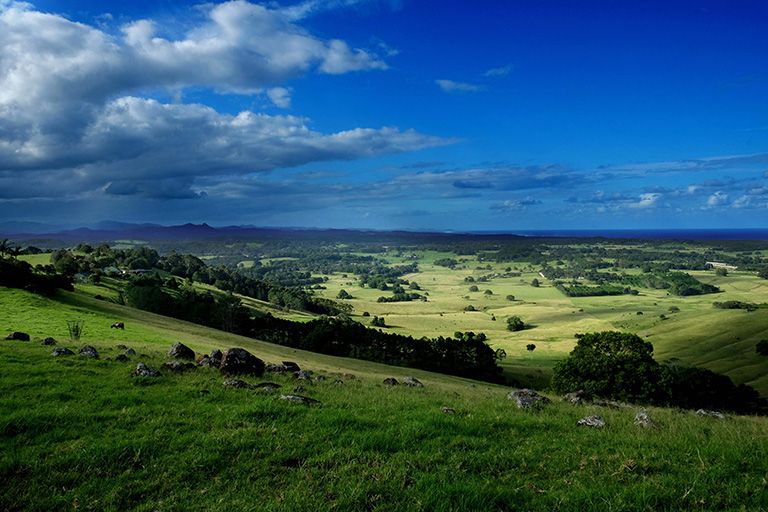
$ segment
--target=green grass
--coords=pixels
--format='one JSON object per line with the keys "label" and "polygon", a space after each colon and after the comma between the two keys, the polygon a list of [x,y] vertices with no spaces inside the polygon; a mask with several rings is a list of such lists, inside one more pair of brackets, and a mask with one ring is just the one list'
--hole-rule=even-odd
{"label": "green grass", "polygon": [[[51,348],[32,342],[0,341],[0,510],[265,510],[432,510],[768,510],[768,427],[764,418],[730,417],[722,422],[672,410],[650,409],[660,428],[648,432],[631,424],[635,409],[611,410],[554,403],[540,411],[521,411],[505,398],[508,389],[440,375],[292,350],[141,312],[70,293],[52,300],[0,287],[0,329],[28,331],[35,338],[52,335],[74,350],[86,342],[99,348],[103,360],[49,357]],[[240,344],[269,362],[289,359],[330,378],[307,387],[306,394],[323,402],[319,408],[295,405],[255,391],[226,390],[217,371],[203,368],[184,375],[165,374],[157,380],[132,378],[129,373],[139,359],[160,367],[169,344],[180,339],[199,352]],[[386,388],[380,384],[382,377],[414,374],[426,384],[425,389]],[[68,318],[85,318],[87,331],[79,344],[64,341]],[[575,426],[582,415],[600,413],[609,425],[603,432]],[[117,343],[125,343],[145,355],[126,363],[104,360],[117,354]],[[291,377],[268,376],[289,391],[297,384]],[[333,373],[353,373],[356,377],[335,385]],[[110,330],[108,324],[117,319],[126,321],[126,331]],[[455,407],[457,415],[442,414],[441,406]]]}
{"label": "green grass", "polygon": [[[377,303],[376,299],[391,292],[359,287],[355,276],[331,275],[321,296],[334,299],[342,287],[355,297],[347,303],[353,305],[355,316],[367,311],[373,316],[383,316],[391,331],[417,336],[451,335],[456,331],[485,332],[493,348],[504,348],[509,357],[501,363],[507,374],[525,384],[545,386],[555,363],[567,355],[575,345],[574,333],[617,329],[636,333],[653,342],[658,360],[677,358],[691,365],[699,365],[727,375],[737,383],[747,383],[768,396],[768,358],[757,356],[754,347],[757,342],[768,337],[768,316],[761,311],[750,313],[737,310],[714,310],[713,301],[736,300],[768,304],[768,281],[745,272],[732,272],[726,277],[716,277],[713,271],[690,272],[699,280],[720,287],[724,293],[686,297],[671,296],[664,290],[641,289],[638,296],[602,297],[566,297],[526,263],[491,264],[492,270],[475,270],[478,265],[485,267],[488,263],[471,259],[455,270],[433,265],[435,259],[454,256],[449,253],[427,252],[419,262],[420,272],[404,277],[417,281],[424,291],[429,292],[428,302]],[[509,266],[522,270],[521,277],[494,279],[488,282],[466,283],[463,278],[470,276],[475,278],[495,272],[502,272]],[[518,315],[534,327],[518,332],[506,331],[506,317]],[[536,344],[536,350],[531,354],[525,349],[528,343]],[[534,277],[543,284],[537,288],[530,285]],[[466,305],[474,306],[478,312],[464,312]],[[479,292],[469,292],[469,286],[478,285]],[[515,295],[515,302],[506,301],[506,295]],[[680,308],[679,313],[669,313],[669,307]],[[368,323],[369,319],[358,316],[359,322]],[[487,296],[482,292],[491,289],[494,295]]]}

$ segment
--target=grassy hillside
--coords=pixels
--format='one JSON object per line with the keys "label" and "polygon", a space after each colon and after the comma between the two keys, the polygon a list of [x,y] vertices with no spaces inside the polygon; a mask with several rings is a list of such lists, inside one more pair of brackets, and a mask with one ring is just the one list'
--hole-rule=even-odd
{"label": "grassy hillside", "polygon": [[[355,296],[349,302],[358,316],[367,311],[373,316],[383,316],[392,331],[419,336],[451,335],[456,331],[486,332],[492,347],[505,349],[509,357],[502,363],[507,373],[525,383],[543,386],[547,384],[553,364],[564,357],[575,345],[574,333],[607,330],[619,330],[637,333],[654,343],[657,360],[678,358],[688,364],[701,366],[726,374],[736,382],[749,384],[768,396],[768,359],[755,354],[755,343],[768,337],[768,316],[764,310],[748,313],[742,310],[720,310],[713,308],[712,302],[734,300],[757,303],[768,303],[768,281],[757,277],[752,273],[732,272],[726,277],[718,277],[711,271],[690,272],[701,281],[721,287],[723,293],[685,297],[669,295],[666,290],[640,288],[639,296],[567,297],[538,274],[538,270],[521,262],[510,265],[521,272],[520,277],[494,278],[487,282],[466,282],[464,278],[503,273],[510,264],[491,264],[467,257],[463,267],[453,270],[430,263],[439,257],[454,256],[449,253],[426,253],[425,259],[419,261],[420,272],[404,276],[417,283],[429,294],[427,302],[377,303],[377,298],[392,293],[376,289],[360,288],[354,276],[331,275],[322,296],[334,299],[341,288]],[[506,317],[517,315],[533,327],[516,333],[506,330]],[[537,349],[531,353],[526,350],[527,343],[534,343]],[[540,287],[530,286],[535,277],[542,283]],[[464,310],[469,304],[479,311],[469,312]],[[479,287],[477,292],[469,292],[471,284]],[[507,295],[514,295],[515,301],[506,300]]]}
{"label": "grassy hillside", "polygon": [[[691,412],[649,409],[659,428],[646,430],[632,424],[636,408],[616,410],[592,406],[576,407],[557,401],[539,411],[520,411],[505,396],[509,389],[450,377],[287,349],[99,301],[81,294],[65,293],[52,300],[0,287],[0,332],[22,330],[34,336],[31,342],[0,341],[0,510],[268,510],[677,510],[768,509],[768,426],[764,418],[730,417],[724,420],[697,417]],[[241,345],[267,361],[293,360],[328,379],[307,385],[302,393],[322,402],[313,408],[290,403],[263,392],[222,388],[223,378],[214,370],[201,368],[180,376],[166,371],[158,380],[129,377],[139,359],[159,368],[172,341],[181,340],[199,352]],[[98,347],[103,359],[53,358],[38,338],[52,335],[73,350],[86,343]],[[383,377],[414,375],[425,383],[424,389],[381,386]],[[86,331],[80,344],[66,341],[66,319],[85,319]],[[601,414],[608,424],[603,431],[575,426],[578,419],[588,414]],[[120,342],[138,350],[129,363],[112,361]],[[281,392],[290,392],[298,383],[288,376],[266,375],[264,379],[282,384]],[[126,331],[110,330],[109,325],[117,319],[126,322]],[[444,406],[455,409],[456,415],[440,412]]]}

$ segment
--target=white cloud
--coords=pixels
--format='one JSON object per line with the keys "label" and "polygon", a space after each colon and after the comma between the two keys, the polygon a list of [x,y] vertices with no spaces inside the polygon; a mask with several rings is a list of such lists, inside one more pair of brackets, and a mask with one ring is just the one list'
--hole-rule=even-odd
{"label": "white cloud", "polygon": [[483,90],[483,87],[473,84],[444,79],[439,79],[434,82],[445,92],[451,93],[460,92],[477,92]]}
{"label": "white cloud", "polygon": [[662,195],[658,193],[645,193],[641,194],[638,202],[627,205],[632,208],[643,209],[651,208],[657,205],[658,200]]}
{"label": "white cloud", "polygon": [[291,94],[289,89],[282,87],[276,87],[268,90],[267,95],[274,105],[280,108],[290,108],[291,104]]}
{"label": "white cloud", "polygon": [[707,200],[706,205],[707,208],[712,208],[723,205],[727,202],[728,198],[728,194],[721,191],[717,191],[710,195]]}
{"label": "white cloud", "polygon": [[508,65],[489,69],[482,75],[488,77],[500,77],[507,76],[513,69],[513,65]]}
{"label": "white cloud", "polygon": [[[290,108],[291,90],[278,84],[313,71],[332,74],[386,68],[386,64],[367,51],[352,48],[339,39],[324,40],[314,36],[280,11],[238,0],[203,7],[206,19],[176,40],[158,35],[169,32],[148,19],[125,24],[117,35],[21,4],[0,0],[0,99],[0,186],[6,187],[2,197],[10,197],[14,189],[21,197],[100,190],[123,195],[132,193],[188,196],[193,179],[206,175],[242,174],[335,159],[352,159],[443,144],[448,141],[394,128],[368,129],[359,128],[327,134],[310,130],[306,119],[292,116],[268,116],[246,111],[230,116],[200,104],[166,104],[142,97],[143,92],[164,88],[179,95],[187,86],[214,89],[220,93],[265,94],[277,107]],[[50,187],[27,187],[25,183],[40,179]],[[137,186],[129,186],[128,180],[140,180]]]}

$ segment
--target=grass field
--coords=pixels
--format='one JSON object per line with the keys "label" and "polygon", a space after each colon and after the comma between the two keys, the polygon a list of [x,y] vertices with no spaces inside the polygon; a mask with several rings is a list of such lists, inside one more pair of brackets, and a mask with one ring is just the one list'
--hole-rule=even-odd
{"label": "grass field", "polygon": [[[768,429],[764,418],[738,417],[716,420],[674,410],[649,409],[659,428],[646,430],[632,424],[635,408],[612,410],[592,406],[574,407],[555,400],[541,411],[520,411],[505,396],[509,389],[440,375],[292,350],[92,299],[81,293],[63,293],[53,300],[0,287],[0,331],[23,330],[34,336],[31,342],[0,341],[0,510],[126,510],[151,511],[224,510],[264,511],[341,510],[421,511],[464,510],[762,510],[768,509]],[[276,395],[223,388],[218,371],[202,368],[183,375],[165,373],[157,380],[132,378],[129,374],[139,359],[159,368],[171,343],[180,340],[199,352],[241,345],[267,361],[291,360],[329,379],[306,385],[304,394],[321,401],[321,406],[308,407],[279,400]],[[103,359],[54,358],[38,339],[52,335],[74,350],[87,343],[97,347]],[[425,383],[424,389],[381,386],[383,377],[414,375]],[[79,344],[67,341],[67,319],[85,319],[85,334]],[[575,426],[578,419],[587,414],[602,414],[608,425],[601,431]],[[120,342],[138,350],[129,363],[112,362]],[[297,383],[289,376],[264,376],[290,392]],[[125,332],[108,328],[116,319],[126,322]],[[455,415],[441,413],[443,406],[455,408]]]}
{"label": "grass field", "polygon": [[[485,268],[488,263],[471,260],[454,270],[429,263],[449,253],[426,253],[424,260],[419,261],[420,273],[404,276],[417,283],[429,294],[427,302],[378,303],[376,298],[392,294],[378,289],[360,288],[355,276],[330,275],[322,295],[333,299],[342,288],[355,297],[349,301],[356,316],[366,311],[373,316],[383,316],[391,331],[417,336],[451,335],[456,331],[485,332],[493,348],[504,348],[508,355],[502,364],[510,375],[527,384],[546,386],[553,364],[564,357],[575,345],[575,333],[606,330],[634,331],[654,344],[657,360],[677,358],[689,364],[702,366],[728,375],[736,382],[751,385],[768,396],[768,359],[757,355],[754,347],[758,340],[768,338],[768,316],[764,310],[748,313],[742,310],[719,310],[712,307],[714,301],[735,300],[768,304],[768,281],[747,273],[732,272],[726,277],[715,276],[713,272],[691,272],[698,280],[721,287],[724,293],[684,297],[669,295],[665,290],[641,289],[638,296],[600,297],[566,297],[526,263],[511,264],[522,271],[520,277],[494,279],[489,282],[464,282],[467,275],[475,278],[504,270],[509,264],[491,264],[491,271]],[[531,328],[518,332],[506,331],[506,319],[512,315],[519,315]],[[528,343],[536,344],[535,352],[525,350]],[[540,287],[530,286],[535,277],[542,283]],[[470,285],[477,285],[479,292],[469,292]],[[469,304],[479,311],[463,311]],[[515,301],[506,300],[506,295],[515,295]],[[669,312],[672,307],[679,308],[679,312]],[[484,290],[491,290],[493,295],[485,295]]]}

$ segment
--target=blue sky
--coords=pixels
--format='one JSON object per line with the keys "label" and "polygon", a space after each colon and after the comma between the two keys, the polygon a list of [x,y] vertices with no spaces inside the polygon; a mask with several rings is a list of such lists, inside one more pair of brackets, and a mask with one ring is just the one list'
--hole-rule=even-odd
{"label": "blue sky", "polygon": [[766,227],[768,201],[768,4],[761,1],[704,2],[574,1],[439,2],[408,0],[309,0],[302,2],[58,1],[0,2],[0,221],[25,220],[83,225],[105,219],[135,222],[238,224],[397,229],[490,230],[629,228]]}

